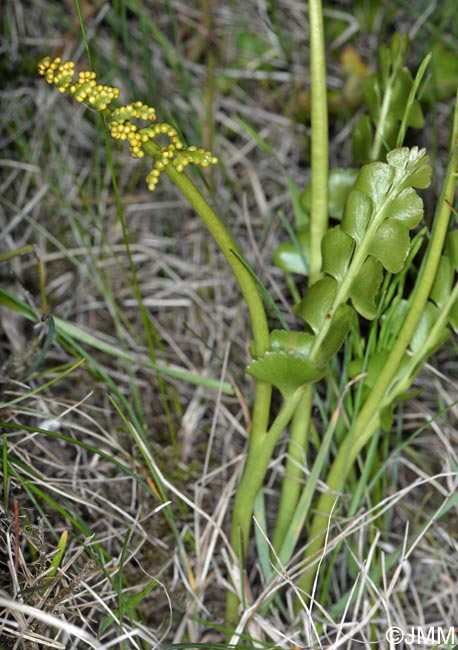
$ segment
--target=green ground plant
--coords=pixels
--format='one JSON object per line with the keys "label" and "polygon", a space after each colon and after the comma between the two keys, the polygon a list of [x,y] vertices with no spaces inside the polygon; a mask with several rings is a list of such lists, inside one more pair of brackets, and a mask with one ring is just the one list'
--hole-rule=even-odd
{"label": "green ground plant", "polygon": [[[118,89],[98,84],[94,72],[81,72],[74,84],[74,63],[44,58],[38,71],[61,92],[67,91],[77,100],[100,112],[106,119],[110,133],[115,139],[128,140],[133,157],[151,156],[154,165],[146,180],[151,191],[165,170],[199,214],[233,269],[251,316],[253,335],[253,360],[247,370],[257,381],[247,464],[235,498],[231,539],[242,568],[246,561],[254,504],[280,437],[306,398],[310,385],[326,377],[331,361],[355,326],[358,314],[371,321],[377,318],[379,329],[390,314],[390,345],[381,351],[379,341],[374,341],[372,351],[360,334],[356,346],[365,353],[359,379],[370,391],[353,416],[353,424],[340,445],[325,482],[331,491],[320,498],[310,531],[306,564],[321,552],[332,506],[359,452],[382,425],[389,432],[392,422],[391,408],[408,391],[422,364],[447,336],[447,322],[456,323],[457,289],[452,292],[453,277],[458,261],[452,241],[447,249],[449,255],[441,257],[449,224],[456,179],[456,125],[453,132],[451,159],[428,248],[411,300],[402,303],[393,289],[411,251],[409,231],[418,226],[423,218],[423,202],[415,190],[429,187],[431,170],[425,150],[417,147],[390,149],[390,140],[400,145],[407,125],[421,126],[422,116],[410,75],[404,65],[406,40],[395,36],[390,47],[381,48],[381,75],[367,81],[367,102],[377,129],[372,146],[366,155],[371,159],[383,158],[387,161],[364,164],[346,198],[341,224],[328,229],[326,134],[327,130],[325,88],[319,80],[324,78],[324,43],[319,6],[311,2],[312,63],[312,166],[310,239],[308,250],[300,250],[309,262],[311,284],[305,296],[294,310],[306,323],[305,332],[278,330],[270,332],[256,281],[224,225],[188,177],[181,174],[189,162],[207,166],[218,162],[211,152],[184,146],[173,126],[164,123],[138,128],[131,120],[155,120],[155,110],[138,102],[112,109],[109,104],[120,95]],[[281,563],[287,564],[306,520],[311,491],[309,481],[301,494],[284,500],[279,510],[275,549]],[[271,386],[282,393],[283,403],[278,414],[270,415]],[[356,138],[372,140],[369,117],[359,122]],[[328,448],[340,413],[334,413],[319,451]],[[227,621],[234,624],[237,619],[235,594],[229,591]],[[314,573],[309,569],[300,583],[304,595],[309,595]],[[441,258],[448,281],[439,281],[431,294]],[[171,144],[160,147],[154,140],[162,134],[170,138]],[[380,289],[383,283],[385,297],[380,305]],[[317,460],[320,471],[324,452]]]}
{"label": "green ground plant", "polygon": [[[38,70],[48,83],[101,114],[112,138],[128,142],[133,158],[150,157],[153,166],[146,178],[149,191],[154,191],[162,174],[168,176],[202,220],[230,266],[251,318],[251,361],[246,370],[255,383],[250,416],[247,458],[233,501],[225,624],[230,644],[242,643],[250,600],[247,585],[254,544],[266,587],[263,600],[253,608],[264,612],[273,603],[287,611],[277,592],[275,578],[286,571],[299,548],[305,547],[300,567],[291,578],[296,596],[294,611],[307,610],[315,600],[325,601],[326,577],[322,562],[339,546],[337,516],[344,493],[355,493],[349,512],[360,502],[357,492],[382,490],[379,472],[387,464],[390,451],[384,447],[396,423],[396,407],[412,395],[414,381],[422,368],[458,326],[458,240],[453,229],[453,207],[458,166],[458,110],[450,127],[450,156],[431,225],[425,226],[423,201],[419,193],[430,186],[432,168],[425,148],[403,145],[408,127],[419,129],[425,124],[418,95],[430,58],[425,58],[414,79],[406,66],[408,39],[397,34],[379,50],[379,71],[365,78],[364,97],[367,113],[357,122],[353,131],[354,168],[329,170],[325,45],[321,2],[309,1],[311,98],[311,183],[306,189],[291,187],[295,197],[295,227],[290,229],[291,241],[278,246],[273,259],[284,274],[294,300],[293,313],[304,322],[301,329],[293,332],[284,321],[272,328],[266,308],[273,303],[223,220],[184,170],[191,164],[206,168],[219,162],[211,151],[186,145],[177,128],[167,123],[156,123],[156,110],[140,101],[118,106],[119,88],[98,83],[95,71],[81,71],[75,81],[75,63],[47,56],[39,62]],[[150,460],[139,419],[122,395],[115,393],[113,404],[140,449],[160,504],[166,503],[167,496],[160,473]],[[275,521],[266,522],[265,480],[285,431],[290,435]],[[101,348],[102,344],[59,318],[51,318],[53,333],[83,357],[82,343]],[[199,385],[201,379],[156,363],[152,343],[150,365],[159,371]],[[33,319],[30,309],[2,290],[3,304]],[[349,588],[335,608],[347,606],[356,594]],[[173,520],[165,504],[163,511],[173,529]],[[312,415],[315,405],[320,409],[320,422]],[[230,394],[230,384],[220,384],[220,388]],[[115,353],[104,343],[101,349],[108,354]],[[381,583],[375,571],[370,580]],[[133,613],[137,602],[128,604]],[[55,575],[58,560],[51,567]]]}

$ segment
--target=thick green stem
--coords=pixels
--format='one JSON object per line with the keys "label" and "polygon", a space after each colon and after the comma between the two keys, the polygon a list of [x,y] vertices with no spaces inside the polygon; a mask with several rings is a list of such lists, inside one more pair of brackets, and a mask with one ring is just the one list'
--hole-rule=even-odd
{"label": "thick green stem", "polygon": [[267,433],[256,443],[251,445],[243,477],[235,499],[233,520],[232,543],[238,541],[240,533],[243,541],[243,553],[247,552],[251,522],[251,515],[255,498],[263,483],[275,447],[281,435],[292,418],[298,404],[302,398],[306,387],[299,387],[290,397],[285,400],[283,405]]}
{"label": "thick green stem", "polygon": [[[456,147],[454,146],[434,221],[434,226],[428,251],[416,287],[410,308],[401,330],[374,388],[364,404],[352,430],[347,434],[339,450],[328,475],[326,482],[330,491],[321,495],[316,506],[317,513],[314,518],[310,532],[310,543],[307,548],[305,556],[306,564],[311,562],[315,555],[322,550],[329,518],[337,493],[341,489],[358,454],[380,425],[379,415],[382,408],[387,405],[387,395],[399,369],[400,364],[411,341],[429,296],[436,274],[448,227],[455,190],[458,158]],[[309,571],[298,584],[308,594],[314,580],[314,571]],[[455,144],[458,128],[456,112],[452,140]]]}
{"label": "thick green stem", "polygon": [[[230,234],[216,214],[190,179],[183,173],[176,170],[170,164],[165,171],[188,200],[204,223],[224,255],[234,274],[250,314],[255,356],[263,355],[269,348],[270,344],[269,330],[263,303],[256,284],[251,274],[233,252],[240,252],[238,247]],[[267,432],[272,385],[257,381],[252,417],[252,428],[250,434],[250,445]]]}
{"label": "thick green stem", "polygon": [[293,416],[290,429],[290,439],[288,447],[288,456],[285,466],[285,477],[282,483],[281,496],[272,541],[273,546],[277,551],[281,548],[295,511],[302,488],[302,481],[304,474],[302,467],[307,444],[307,440],[310,423],[313,394],[312,387],[308,386]]}
{"label": "thick green stem", "polygon": [[[311,90],[311,210],[310,233],[310,260],[309,285],[313,284],[319,279],[322,263],[321,243],[328,227],[328,190],[329,158],[328,114],[327,95],[325,43],[321,0],[309,0],[310,58]],[[288,460],[286,466],[286,475],[283,485],[279,512],[274,533],[273,542],[275,548],[280,548],[283,543],[298,502],[301,486],[299,480],[301,474],[300,465],[304,451],[311,417],[312,399],[312,390],[309,386],[297,409],[291,430],[291,439],[288,451]]]}
{"label": "thick green stem", "polygon": [[[267,433],[271,396],[271,384],[257,382],[253,410],[247,463],[235,498],[231,532],[231,545],[236,553],[239,546],[239,539],[242,540],[243,555],[247,551],[254,501],[257,493],[261,487],[276,442],[289,421],[302,392],[297,390],[297,396],[287,401]],[[238,247],[230,234],[216,214],[190,179],[184,174],[176,170],[171,164],[164,170],[196,211],[224,255],[234,274],[250,314],[255,356],[260,356],[269,349],[270,339],[265,310],[253,277],[234,253],[239,253]],[[227,610],[228,622],[236,624],[238,600],[228,591]],[[154,158],[158,155],[159,147],[152,141],[144,144],[145,151]]]}
{"label": "thick green stem", "polygon": [[[240,252],[237,245],[228,231],[214,211],[191,180],[183,173],[177,171],[171,164],[166,167],[165,171],[187,199],[200,217],[224,255],[232,270],[237,281],[250,314],[254,342],[255,356],[261,355],[269,349],[269,331],[264,307],[255,281],[250,273],[238,259],[234,252]],[[149,141],[143,145],[144,150],[155,159],[158,154],[159,148],[153,141]]]}
{"label": "thick green stem", "polygon": [[[226,228],[191,180],[183,173],[176,170],[171,164],[164,170],[184,195],[200,217],[224,255],[234,274],[248,309],[250,316],[255,356],[260,356],[268,350],[270,345],[269,331],[264,306],[254,279],[250,273],[233,252],[239,252],[239,248]],[[252,429],[250,435],[250,442],[255,441],[266,432],[269,418],[271,394],[271,385],[259,381],[256,386],[252,418]],[[150,140],[144,146],[145,151],[154,158],[159,154],[159,146]]]}
{"label": "thick green stem", "polygon": [[[286,398],[277,416],[266,434],[250,445],[249,453],[241,482],[239,486],[235,497],[231,531],[230,539],[232,548],[237,549],[241,546],[244,561],[247,554],[253,509],[255,499],[263,484],[266,473],[276,445],[281,435],[290,421],[306,389],[305,385],[297,389],[290,397]],[[237,619],[238,599],[229,592],[226,609],[226,619],[229,624],[234,624]]]}
{"label": "thick green stem", "polygon": [[321,271],[322,258],[321,251],[321,243],[328,226],[328,167],[329,163],[328,144],[328,119],[325,46],[322,10],[321,0],[309,0],[310,56],[311,91],[311,123],[312,127],[311,144],[311,211],[310,234],[310,284],[316,282]]}
{"label": "thick green stem", "polygon": [[[310,261],[309,284],[314,284],[319,278],[322,264],[321,243],[328,226],[328,175],[329,171],[328,136],[328,118],[325,43],[321,0],[309,0],[310,58],[311,92],[311,208],[310,235]],[[276,549],[281,547],[295,511],[301,490],[300,479],[303,473],[300,466],[303,458],[311,416],[312,400],[312,388],[308,387],[296,409],[291,428],[288,458],[285,469],[286,475],[283,483],[279,510],[273,537],[273,544]]]}

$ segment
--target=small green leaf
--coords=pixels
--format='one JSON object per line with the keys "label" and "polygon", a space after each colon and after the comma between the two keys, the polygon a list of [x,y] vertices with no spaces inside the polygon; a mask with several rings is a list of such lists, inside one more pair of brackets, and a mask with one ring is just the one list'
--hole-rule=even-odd
{"label": "small green leaf", "polygon": [[388,219],[392,218],[397,219],[403,223],[407,228],[411,229],[417,226],[420,222],[423,216],[423,202],[416,192],[411,186],[401,191],[393,201],[390,201],[384,213],[384,217]]}
{"label": "small green leaf", "polygon": [[372,212],[372,202],[370,197],[364,192],[355,189],[350,192],[347,200],[341,226],[343,231],[349,235],[355,240],[357,244],[360,244],[366,232],[367,228]]}
{"label": "small green leaf", "polygon": [[395,149],[389,152],[386,157],[390,166],[396,169],[396,180],[399,184],[398,191],[400,192],[406,187],[414,187],[420,189],[426,189],[430,184],[432,172],[428,157],[425,149],[415,146],[411,148],[403,147]]}
{"label": "small green leaf", "polygon": [[278,388],[284,397],[288,396],[301,386],[318,380],[324,376],[326,372],[324,368],[319,368],[307,361],[302,357],[284,352],[271,352],[269,351],[249,365],[246,371],[257,380],[262,382],[269,383]]}
{"label": "small green leaf", "polygon": [[355,314],[354,310],[348,304],[340,304],[333,316],[329,330],[321,344],[319,350],[316,360],[317,366],[325,366],[341,347],[350,329],[353,318]]}
{"label": "small green leaf", "polygon": [[[342,217],[347,197],[355,182],[359,172],[357,169],[346,169],[336,168],[330,170],[328,178],[328,211],[329,217],[340,220]],[[301,196],[301,205],[306,212],[310,214],[311,206],[311,186],[307,185]]]}
{"label": "small green leaf", "polygon": [[273,255],[273,261],[276,266],[285,272],[294,273],[306,276],[308,275],[308,263],[309,257],[308,253],[309,239],[308,232],[299,231],[296,236],[296,242],[283,242],[277,247]]}
{"label": "small green leaf", "polygon": [[322,242],[322,247],[323,261],[322,268],[324,272],[332,276],[338,281],[342,281],[347,273],[354,247],[354,239],[344,232],[340,226],[338,226],[328,230],[325,235]]}
{"label": "small green leaf", "polygon": [[379,227],[369,243],[367,252],[377,258],[386,270],[392,273],[396,273],[401,270],[408,255],[410,243],[409,234],[407,229],[399,220],[391,219],[383,222]]}
{"label": "small green leaf", "polygon": [[367,195],[372,199],[375,209],[379,208],[386,198],[395,177],[395,169],[390,165],[380,162],[375,162],[362,166],[355,185],[355,189],[360,191]]}
{"label": "small green leaf", "polygon": [[279,330],[273,330],[270,335],[271,347],[271,352],[285,352],[306,358],[308,358],[314,339],[313,335],[303,332]]}
{"label": "small green leaf", "polygon": [[369,320],[375,318],[377,311],[377,296],[383,277],[382,267],[378,261],[372,257],[368,257],[363,264],[357,275],[352,283],[350,291],[350,297],[355,308],[363,317]]}
{"label": "small green leaf", "polygon": [[353,187],[360,170],[350,168],[346,169],[340,169],[338,168],[330,170],[328,188],[328,204],[329,216],[335,219],[341,219],[343,215],[346,200],[350,191]]}
{"label": "small green leaf", "polygon": [[335,279],[327,275],[311,286],[303,299],[294,309],[294,313],[303,318],[309,325],[315,334],[319,332],[326,317],[327,317],[337,291],[337,283]]}

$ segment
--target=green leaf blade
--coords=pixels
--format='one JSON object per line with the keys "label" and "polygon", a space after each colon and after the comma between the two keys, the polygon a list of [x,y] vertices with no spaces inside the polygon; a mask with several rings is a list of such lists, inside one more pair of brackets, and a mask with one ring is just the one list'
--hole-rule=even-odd
{"label": "green leaf blade", "polygon": [[399,185],[398,192],[400,192],[407,187],[413,187],[419,189],[425,189],[429,187],[431,179],[432,170],[425,149],[415,146],[411,148],[403,147],[394,149],[387,154],[387,161],[390,166],[396,170],[396,180]]}
{"label": "green leaf blade", "polygon": [[368,253],[376,258],[382,265],[385,269],[391,273],[397,273],[402,269],[410,247],[410,240],[408,231],[401,222],[394,219],[385,221],[381,224],[372,238],[368,246]]}
{"label": "green leaf blade", "polygon": [[308,232],[300,231],[296,234],[295,241],[280,243],[273,254],[273,261],[276,266],[285,272],[296,273],[304,276],[308,276],[309,268],[309,236]]}
{"label": "green leaf blade", "polygon": [[371,320],[375,318],[377,311],[377,305],[376,300],[383,278],[382,265],[373,257],[368,257],[363,264],[360,270],[356,276],[351,286],[350,297],[355,308],[364,318]]}
{"label": "green leaf blade", "polygon": [[319,366],[325,366],[338,351],[343,344],[350,330],[351,324],[355,314],[354,310],[350,305],[344,304],[340,304],[333,317],[328,331],[320,346],[319,352],[316,357],[316,364]]}
{"label": "green leaf blade", "polygon": [[407,228],[412,229],[416,227],[420,223],[423,216],[424,209],[422,200],[418,195],[413,188],[409,187],[401,191],[394,200],[389,203],[384,213],[385,219],[397,219],[403,223]]}
{"label": "green leaf blade", "polygon": [[326,276],[310,287],[302,301],[294,308],[294,313],[305,320],[316,335],[319,332],[326,317],[333,303],[337,290],[337,281],[330,276]]}
{"label": "green leaf blade", "polygon": [[390,190],[395,177],[395,169],[391,165],[380,162],[374,162],[363,166],[355,184],[355,189],[370,197],[374,205],[375,209],[379,208],[385,200],[387,195]]}
{"label": "green leaf blade", "polygon": [[322,268],[324,272],[333,277],[338,281],[342,281],[347,273],[354,247],[354,241],[351,236],[344,232],[340,226],[338,226],[328,230],[323,239],[322,246],[323,264]]}
{"label": "green leaf blade", "polygon": [[308,333],[303,332],[279,330],[273,330],[270,335],[272,352],[284,352],[297,355],[307,359],[309,355],[314,339],[313,335]]}
{"label": "green leaf blade", "polygon": [[341,226],[343,231],[352,237],[358,245],[364,238],[373,209],[372,199],[364,192],[355,189],[350,192],[347,200]]}
{"label": "green leaf blade", "polygon": [[278,388],[285,398],[293,394],[295,390],[301,386],[317,381],[323,377],[326,373],[326,369],[320,368],[298,355],[292,354],[285,352],[276,352],[270,351],[254,361],[247,367],[246,372],[257,380],[262,382],[269,383]]}

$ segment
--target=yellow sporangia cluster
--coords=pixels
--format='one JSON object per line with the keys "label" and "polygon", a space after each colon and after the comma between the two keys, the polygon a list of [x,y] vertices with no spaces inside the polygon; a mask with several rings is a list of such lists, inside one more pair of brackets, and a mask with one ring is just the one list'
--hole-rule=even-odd
{"label": "yellow sporangia cluster", "polygon": [[131,120],[143,120],[152,123],[156,118],[155,110],[139,101],[121,107],[109,108],[109,104],[119,97],[120,90],[115,87],[98,84],[95,72],[83,71],[78,74],[77,81],[73,83],[75,72],[75,64],[71,61],[62,62],[60,57],[52,59],[48,56],[41,60],[38,66],[38,71],[49,84],[54,84],[60,93],[68,92],[75,100],[103,113],[107,121],[108,127],[113,138],[128,141],[133,158],[140,158],[144,156],[144,145],[158,136],[165,135],[170,139],[170,144],[159,147],[153,168],[147,176],[148,188],[153,191],[158,182],[160,174],[171,162],[177,171],[182,172],[187,165],[192,163],[207,167],[218,162],[217,158],[209,151],[192,146],[185,147],[174,127],[166,123],[150,124],[144,127],[139,127]]}

